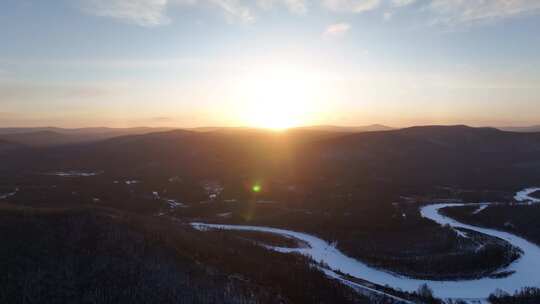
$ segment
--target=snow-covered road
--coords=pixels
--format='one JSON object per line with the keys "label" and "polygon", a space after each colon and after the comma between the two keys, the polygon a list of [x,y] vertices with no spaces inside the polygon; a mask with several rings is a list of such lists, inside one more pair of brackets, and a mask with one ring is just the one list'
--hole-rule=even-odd
{"label": "snow-covered road", "polygon": [[[211,224],[201,223],[191,223],[194,228],[200,230],[217,229],[247,231],[257,231],[277,234],[298,239],[308,244],[308,248],[273,248],[278,251],[289,253],[294,252],[309,256],[314,260],[323,262],[334,270],[381,285],[387,285],[395,289],[400,289],[406,291],[416,291],[420,285],[426,283],[432,288],[435,296],[442,298],[454,298],[485,299],[497,288],[511,293],[523,287],[540,287],[540,247],[512,234],[495,230],[464,224],[438,213],[442,208],[463,206],[465,204],[431,204],[421,208],[422,216],[442,225],[448,224],[454,228],[463,228],[503,239],[522,250],[523,256],[501,271],[511,271],[515,273],[503,278],[487,278],[472,280],[450,281],[440,281],[422,280],[401,276],[384,270],[371,267],[360,261],[347,256],[327,242],[315,236],[304,233],[268,227]],[[520,193],[520,202],[535,202],[534,198],[527,196],[534,192],[531,187],[526,194]]]}

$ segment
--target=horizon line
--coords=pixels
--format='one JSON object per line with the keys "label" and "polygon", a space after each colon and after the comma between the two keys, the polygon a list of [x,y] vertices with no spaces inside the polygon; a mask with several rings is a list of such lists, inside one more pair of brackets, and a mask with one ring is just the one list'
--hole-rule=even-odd
{"label": "horizon line", "polygon": [[186,130],[203,129],[210,129],[214,128],[219,129],[250,129],[259,130],[282,131],[298,129],[315,128],[341,128],[346,129],[375,127],[379,127],[391,129],[401,129],[414,127],[445,126],[449,127],[454,126],[464,126],[472,128],[527,128],[540,127],[540,123],[536,124],[520,125],[481,125],[477,126],[465,123],[444,123],[422,124],[413,124],[396,127],[384,124],[376,123],[371,124],[351,125],[326,124],[314,125],[302,125],[279,129],[275,129],[262,127],[242,125],[232,126],[205,125],[190,127],[162,126],[139,125],[135,126],[123,127],[107,126],[103,125],[95,126],[69,127],[64,127],[52,125],[38,126],[0,126],[0,129],[61,129],[66,130],[89,129],[113,129],[120,130],[145,128],[150,129],[182,129]]}

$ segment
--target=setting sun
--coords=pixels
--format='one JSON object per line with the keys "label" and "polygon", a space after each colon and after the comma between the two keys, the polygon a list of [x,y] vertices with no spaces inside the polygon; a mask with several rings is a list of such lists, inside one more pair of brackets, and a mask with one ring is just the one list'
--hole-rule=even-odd
{"label": "setting sun", "polygon": [[320,109],[320,91],[317,84],[317,78],[304,67],[290,66],[264,66],[251,69],[239,79],[237,87],[238,108],[239,118],[242,122],[250,126],[279,130],[312,123],[315,115]]}

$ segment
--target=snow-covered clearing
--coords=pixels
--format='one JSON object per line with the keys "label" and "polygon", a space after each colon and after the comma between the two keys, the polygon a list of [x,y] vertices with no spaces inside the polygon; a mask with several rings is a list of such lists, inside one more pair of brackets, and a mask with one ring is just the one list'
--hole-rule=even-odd
{"label": "snow-covered clearing", "polygon": [[514,198],[516,201],[524,203],[540,203],[540,199],[539,198],[531,197],[530,195],[536,191],[540,191],[540,187],[533,187],[531,188],[527,188],[521,191],[517,192]]}
{"label": "snow-covered clearing", "polygon": [[19,190],[17,187],[13,192],[5,193],[0,193],[0,200],[6,199],[15,195],[16,195]]}
{"label": "snow-covered clearing", "polygon": [[479,206],[481,207],[477,207],[479,208],[475,210],[472,214],[477,214],[481,212],[490,206],[488,205],[490,204],[485,203],[487,204],[483,204]]}
{"label": "snow-covered clearing", "polygon": [[[168,210],[162,210],[155,215],[157,216],[165,216],[165,215],[173,213],[176,209],[181,208],[188,208],[189,206],[175,199],[163,198],[165,199],[162,200],[166,202],[168,206]],[[159,194],[158,194],[156,199],[160,199]],[[155,193],[154,196],[156,198]]]}
{"label": "snow-covered clearing", "polygon": [[470,238],[467,233],[455,228],[452,228],[458,236],[462,237],[463,238]]}
{"label": "snow-covered clearing", "polygon": [[62,177],[89,177],[96,176],[102,174],[102,172],[95,172],[75,171],[59,171],[57,172],[47,173],[47,175],[52,175]]}
{"label": "snow-covered clearing", "polygon": [[[486,278],[470,280],[452,281],[440,281],[422,280],[406,277],[380,269],[373,268],[360,261],[347,256],[341,252],[329,243],[315,236],[300,232],[268,227],[211,224],[201,223],[191,223],[194,228],[203,231],[211,229],[218,229],[244,231],[255,231],[272,233],[301,240],[309,246],[302,248],[272,248],[278,251],[288,253],[299,253],[310,257],[315,261],[324,263],[331,269],[345,274],[381,285],[387,285],[393,288],[411,292],[416,291],[420,285],[425,283],[433,289],[434,295],[440,298],[467,299],[476,299],[481,300],[486,299],[496,288],[511,293],[523,287],[540,287],[540,277],[538,273],[540,266],[540,248],[524,239],[509,233],[465,224],[459,222],[443,215],[439,211],[444,208],[464,206],[465,204],[446,203],[426,205],[420,209],[423,217],[430,219],[441,225],[447,224],[455,229],[461,228],[467,229],[491,236],[500,238],[519,248],[523,251],[523,255],[507,267],[499,270],[499,272],[514,272],[510,275],[502,278]],[[524,198],[528,195],[521,192],[515,195],[520,195]],[[528,194],[535,192],[531,190]]]}
{"label": "snow-covered clearing", "polygon": [[183,208],[187,208],[188,206],[186,204],[182,203],[177,200],[173,199],[165,199],[167,203],[168,204],[170,209]]}

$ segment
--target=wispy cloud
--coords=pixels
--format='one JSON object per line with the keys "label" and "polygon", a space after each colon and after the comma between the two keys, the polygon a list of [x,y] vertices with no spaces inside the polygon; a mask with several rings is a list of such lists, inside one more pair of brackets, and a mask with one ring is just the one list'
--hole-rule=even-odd
{"label": "wispy cloud", "polygon": [[349,24],[345,23],[338,23],[330,25],[326,28],[323,34],[324,36],[331,37],[343,36],[344,35],[348,32],[350,31],[351,27]]}
{"label": "wispy cloud", "polygon": [[162,123],[173,122],[177,120],[176,118],[167,116],[157,116],[155,117],[151,117],[149,120],[153,122]]}
{"label": "wispy cloud", "polygon": [[307,12],[308,5],[306,1],[307,0],[284,0],[285,5],[288,7],[291,12],[298,13],[302,14]]}
{"label": "wispy cloud", "polygon": [[322,0],[323,6],[332,11],[347,12],[358,13],[375,9],[381,4],[382,0]]}
{"label": "wispy cloud", "polygon": [[436,15],[434,22],[453,25],[462,24],[470,24],[497,21],[496,20],[528,14],[536,14],[540,13],[540,1],[536,0],[446,0],[433,0],[427,8]]}
{"label": "wispy cloud", "polygon": [[258,0],[258,3],[261,8],[266,9],[270,9],[277,5],[284,5],[291,12],[297,14],[303,14],[307,13],[308,9],[308,1],[306,0]]}
{"label": "wispy cloud", "polygon": [[207,8],[220,10],[229,22],[251,23],[257,19],[257,10],[266,10],[278,7],[282,7],[293,13],[302,15],[308,13],[309,7],[320,7],[330,11],[344,13],[360,13],[381,8],[387,10],[384,14],[384,20],[389,20],[397,10],[407,8],[413,4],[424,3],[419,7],[429,14],[426,17],[431,23],[453,25],[481,23],[528,14],[535,14],[540,13],[540,0],[426,0],[422,1],[414,0],[255,0],[116,0],[78,0],[81,4],[81,9],[87,14],[115,19],[127,23],[148,27],[158,26],[168,24],[171,20],[167,14],[168,9],[190,6],[202,6]]}
{"label": "wispy cloud", "polygon": [[395,12],[400,9],[413,4],[417,2],[417,0],[388,0],[387,6],[386,9],[387,9],[383,14],[383,20],[386,22],[391,21],[389,20],[393,19]]}
{"label": "wispy cloud", "polygon": [[168,8],[174,5],[180,6],[203,5],[219,9],[223,12],[228,21],[232,21],[250,22],[254,20],[254,16],[249,7],[245,5],[239,0],[81,0],[81,9],[87,14],[115,19],[123,22],[146,27],[153,27],[168,24],[171,20],[166,13]]}
{"label": "wispy cloud", "polygon": [[248,23],[254,21],[255,17],[250,8],[242,3],[241,1],[237,0],[207,0],[211,4],[217,7],[223,11],[228,21],[231,22],[239,21]]}
{"label": "wispy cloud", "polygon": [[395,7],[403,7],[409,5],[410,5],[416,2],[416,0],[391,0],[391,4]]}
{"label": "wispy cloud", "polygon": [[167,0],[86,0],[82,0],[82,10],[88,14],[116,19],[128,23],[136,24],[142,26],[151,27],[169,23],[170,19],[166,16],[165,12],[168,2]]}

